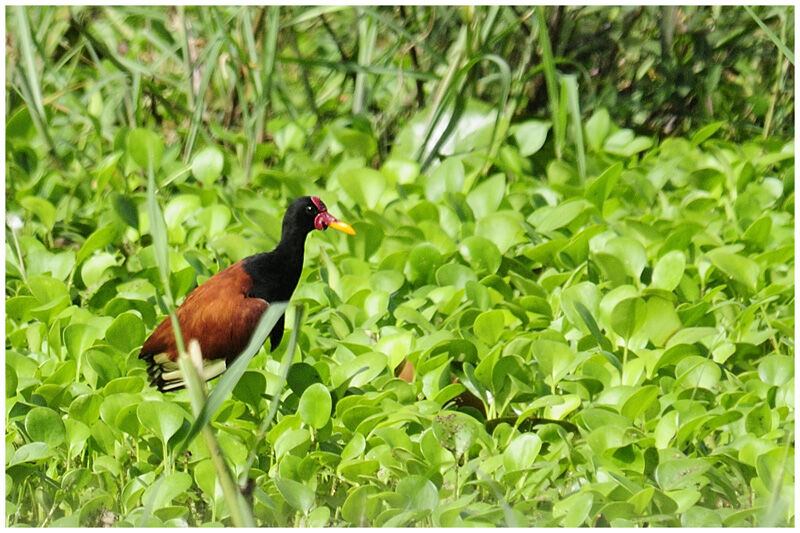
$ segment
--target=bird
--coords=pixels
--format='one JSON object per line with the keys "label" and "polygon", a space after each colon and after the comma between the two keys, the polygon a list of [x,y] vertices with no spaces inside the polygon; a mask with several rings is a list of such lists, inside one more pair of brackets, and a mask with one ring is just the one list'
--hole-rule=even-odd
{"label": "bird", "polygon": [[[176,314],[184,341],[196,339],[200,345],[203,361],[202,377],[207,381],[221,375],[247,345],[261,317],[271,302],[288,301],[297,286],[302,271],[306,236],[313,230],[324,230],[330,227],[350,235],[356,235],[352,226],[333,217],[321,199],[315,196],[305,196],[296,199],[290,204],[283,218],[281,239],[273,251],[260,253],[247,257],[222,270],[194,289],[177,309]],[[150,384],[162,392],[180,389],[185,386],[184,378],[178,365],[178,355],[171,320],[168,316],[144,342],[138,357],[146,362]],[[278,347],[283,336],[284,320],[283,315],[269,334],[271,351]]]}

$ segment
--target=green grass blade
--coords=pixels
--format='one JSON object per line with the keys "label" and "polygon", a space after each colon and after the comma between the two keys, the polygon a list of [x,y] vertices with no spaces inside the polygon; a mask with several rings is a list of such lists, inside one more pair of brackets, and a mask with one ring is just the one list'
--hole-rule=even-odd
{"label": "green grass blade", "polygon": [[743,7],[747,12],[765,33],[767,36],[794,66],[794,54],[786,45],[755,13],[750,6],[744,5]]}
{"label": "green grass blade", "polygon": [[[358,24],[358,63],[361,65],[369,65],[372,61],[375,49],[377,34],[377,26],[369,15],[360,10]],[[360,114],[366,109],[368,96],[367,91],[367,78],[365,72],[358,72],[356,75],[352,110],[353,114]]]}
{"label": "green grass blade", "polygon": [[280,367],[280,376],[278,388],[275,392],[270,402],[270,408],[267,416],[263,419],[258,431],[254,444],[249,452],[245,467],[239,479],[240,486],[244,484],[248,478],[249,471],[256,457],[258,446],[264,438],[269,427],[277,412],[279,403],[283,390],[283,386],[287,379],[289,369],[293,360],[299,333],[302,324],[305,307],[302,303],[295,307],[295,319],[289,342]]}
{"label": "green grass blade", "polygon": [[566,95],[566,106],[571,117],[572,131],[576,148],[578,170],[582,183],[586,178],[586,160],[583,133],[583,129],[578,91],[577,78],[575,74],[570,74],[562,77],[561,80],[562,87]]}
{"label": "green grass blade", "polygon": [[212,391],[182,443],[178,446],[176,454],[185,450],[201,429],[207,424],[223,402],[231,393],[245,371],[250,361],[262,347],[269,334],[284,312],[288,304],[287,302],[277,302],[270,304],[267,310],[261,318],[256,329],[244,351],[238,356],[233,364],[228,368]]}
{"label": "green grass blade", "polygon": [[544,73],[548,96],[550,110],[555,136],[555,150],[557,158],[561,159],[563,146],[563,135],[564,123],[558,120],[560,106],[559,101],[556,69],[548,30],[544,15],[544,8],[541,6],[537,6],[538,32],[544,68]]}

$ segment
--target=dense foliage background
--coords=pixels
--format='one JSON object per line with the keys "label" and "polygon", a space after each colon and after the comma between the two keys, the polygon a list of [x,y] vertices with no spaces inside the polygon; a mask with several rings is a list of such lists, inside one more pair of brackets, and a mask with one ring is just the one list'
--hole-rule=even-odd
{"label": "dense foliage background", "polygon": [[[286,323],[300,323],[296,347],[288,337],[271,356],[262,350],[211,421],[212,433],[235,477],[249,477],[245,505],[257,525],[794,526],[794,11],[792,7],[457,8],[443,7],[61,7],[8,8],[6,120],[6,525],[232,525],[236,522],[205,439],[180,447],[194,419],[187,391],[162,395],[148,386],[138,349],[169,308],[166,289],[179,299],[231,262],[276,244],[283,210],[296,195],[317,194],[359,234],[313,233],[306,246],[305,269]],[[157,212],[147,200],[148,176],[155,179],[169,247],[169,288],[162,283]],[[279,389],[281,403],[264,441],[257,434]],[[415,367],[411,382],[394,376],[406,359]],[[280,358],[294,354],[286,383],[281,379]]]}

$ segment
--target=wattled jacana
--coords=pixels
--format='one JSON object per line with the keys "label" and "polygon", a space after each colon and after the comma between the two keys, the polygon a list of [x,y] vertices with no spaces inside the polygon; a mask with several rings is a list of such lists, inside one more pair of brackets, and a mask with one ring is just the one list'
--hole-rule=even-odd
{"label": "wattled jacana", "polygon": [[[209,380],[223,373],[227,367],[246,347],[261,317],[271,302],[289,300],[299,280],[302,271],[305,239],[309,232],[330,227],[351,235],[356,234],[351,226],[334,218],[319,197],[307,197],[297,198],[288,208],[283,219],[281,240],[273,251],[248,257],[219,272],[191,292],[176,311],[184,341],[195,339],[199,342],[203,359],[203,379]],[[177,363],[178,355],[170,317],[160,324],[143,345],[139,357],[147,362],[151,384],[163,392],[184,387],[183,377]],[[280,344],[284,328],[284,320],[282,316],[270,333],[270,342],[272,351]]]}

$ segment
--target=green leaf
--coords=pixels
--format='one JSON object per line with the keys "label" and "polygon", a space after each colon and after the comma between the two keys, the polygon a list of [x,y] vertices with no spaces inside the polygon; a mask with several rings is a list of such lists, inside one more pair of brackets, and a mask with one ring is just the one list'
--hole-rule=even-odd
{"label": "green leaf", "polygon": [[636,280],[639,280],[647,262],[646,253],[643,246],[638,241],[631,238],[623,237],[616,237],[607,241],[603,247],[603,251],[619,259],[625,267],[625,272]]}
{"label": "green leaf", "polygon": [[615,332],[624,339],[629,340],[644,324],[647,317],[647,305],[640,297],[624,299],[615,305],[611,317],[611,326]]}
{"label": "green leaf", "polygon": [[314,428],[319,429],[325,426],[330,419],[332,403],[331,396],[327,388],[322,383],[314,383],[305,389],[301,396],[298,408],[298,412],[305,423]]}
{"label": "green leaf", "polygon": [[684,252],[677,250],[673,250],[663,255],[658,261],[654,267],[650,287],[663,289],[669,291],[673,291],[678,285],[683,275],[686,263]]}
{"label": "green leaf", "polygon": [[299,362],[291,365],[287,377],[287,383],[292,391],[299,397],[302,395],[306,388],[313,384],[322,382],[319,372],[314,367],[307,363]]}
{"label": "green leaf", "polygon": [[559,526],[574,528],[584,525],[591,509],[594,498],[592,492],[578,492],[554,503],[553,508],[553,516],[560,519]]}
{"label": "green leaf", "polygon": [[306,515],[308,515],[314,505],[315,499],[315,494],[313,490],[305,485],[292,480],[283,478],[285,479],[275,479],[275,485],[290,506]]}
{"label": "green leaf", "polygon": [[463,265],[455,263],[448,263],[441,266],[436,272],[436,281],[439,286],[452,286],[459,289],[464,288],[468,281],[477,281],[477,276],[473,270]]}
{"label": "green leaf", "polygon": [[610,131],[611,125],[610,117],[608,111],[604,108],[600,108],[594,112],[592,116],[587,121],[585,125],[586,138],[589,146],[593,151],[600,151]]}
{"label": "green leaf", "polygon": [[129,132],[127,140],[127,150],[131,157],[138,166],[146,171],[152,166],[153,172],[157,171],[160,166],[164,151],[164,144],[160,136],[156,133],[150,130],[142,128],[138,128]]}
{"label": "green leaf", "polygon": [[535,433],[525,433],[515,438],[503,452],[503,462],[506,472],[510,472],[530,469],[539,453],[542,446],[542,441]]}
{"label": "green leaf", "polygon": [[763,358],[758,366],[758,374],[762,381],[768,385],[779,386],[789,382],[794,377],[794,362],[792,357],[776,354],[772,354]]}
{"label": "green leaf", "polygon": [[219,180],[224,164],[224,158],[222,152],[217,148],[213,146],[209,146],[196,153],[192,160],[191,166],[192,172],[195,178],[206,186],[210,185]]}
{"label": "green leaf", "polygon": [[548,132],[551,126],[551,121],[528,120],[513,127],[511,131],[514,136],[521,155],[525,157],[530,156],[539,151],[546,141]]}
{"label": "green leaf", "polygon": [[357,205],[364,209],[375,209],[386,187],[386,180],[383,174],[376,170],[369,168],[358,168],[338,174],[338,180],[343,189],[353,201]]}
{"label": "green leaf", "polygon": [[493,242],[483,237],[477,236],[470,236],[463,240],[459,246],[459,251],[464,259],[476,270],[480,272],[495,273],[499,269],[502,259],[500,252]]}
{"label": "green leaf", "polygon": [[46,407],[35,407],[28,412],[25,418],[25,429],[32,440],[42,442],[53,448],[57,447],[66,440],[66,429],[64,423],[58,413],[53,410]]}
{"label": "green leaf", "polygon": [[443,259],[442,255],[434,245],[430,243],[425,242],[416,245],[409,253],[408,257],[409,279],[412,283],[431,283],[434,279],[436,271],[443,263]]}
{"label": "green leaf", "polygon": [[425,197],[432,202],[439,202],[442,198],[445,192],[462,192],[465,176],[464,166],[460,159],[456,158],[446,158],[437,168],[433,170],[425,183]]}
{"label": "green leaf", "polygon": [[181,426],[186,415],[184,411],[176,405],[165,401],[158,401],[148,400],[139,404],[137,408],[137,415],[142,426],[153,432],[162,442],[166,443],[178,430]]}
{"label": "green leaf", "polygon": [[52,231],[56,221],[56,208],[47,200],[37,196],[25,196],[19,200],[20,205],[32,214],[34,215],[44,224],[48,231]]}
{"label": "green leaf", "polygon": [[642,330],[655,346],[660,347],[664,346],[670,337],[679,330],[682,326],[679,316],[671,302],[663,298],[654,296],[647,299],[646,319]]}
{"label": "green leaf", "polygon": [[563,290],[561,298],[561,307],[563,311],[570,323],[585,333],[590,333],[583,319],[575,306],[575,302],[580,302],[589,312],[592,316],[597,316],[598,314],[600,296],[597,288],[592,282],[584,281]]}
{"label": "green leaf", "polygon": [[481,182],[467,195],[466,200],[470,207],[476,219],[480,219],[492,213],[496,212],[502,202],[504,196],[506,185],[504,174],[497,174]]}
{"label": "green leaf", "polygon": [[110,344],[126,354],[135,348],[141,346],[144,340],[145,332],[145,328],[140,316],[133,312],[129,311],[121,314],[115,318],[106,331],[106,339]]}
{"label": "green leaf", "polygon": [[599,209],[602,209],[604,202],[615,188],[619,178],[623,169],[622,163],[618,162],[609,167],[596,178],[587,185],[585,194],[585,198],[593,204]]}
{"label": "green leaf", "polygon": [[491,347],[498,341],[505,328],[505,320],[503,312],[499,310],[491,310],[480,314],[475,319],[473,328],[476,336],[483,342]]}
{"label": "green leaf", "polygon": [[709,463],[701,459],[675,459],[662,462],[656,467],[655,474],[655,478],[660,487],[664,490],[675,490],[692,487],[698,480],[710,467]]}
{"label": "green leaf", "polygon": [[718,249],[712,249],[705,254],[717,268],[727,276],[742,284],[753,293],[757,290],[758,280],[760,269],[757,263],[748,258],[742,256]]}
{"label": "green leaf", "polygon": [[8,464],[9,467],[26,462],[35,462],[49,457],[53,455],[53,452],[47,444],[43,442],[33,442],[22,446],[15,451]]}
{"label": "green leaf", "polygon": [[404,477],[398,482],[396,492],[404,496],[406,503],[406,509],[417,511],[432,511],[439,505],[439,497],[438,492],[435,486],[430,480],[423,476],[417,475]]}
{"label": "green leaf", "polygon": [[721,376],[721,372],[720,368],[717,364],[710,360],[700,356],[687,356],[679,361],[676,366],[675,375],[678,383],[684,387],[691,388],[700,388],[711,389],[718,383]]}
{"label": "green leaf", "polygon": [[513,245],[523,242],[522,216],[517,213],[509,211],[499,211],[479,219],[475,227],[475,235],[483,237],[493,241],[497,247],[501,254],[506,254]]}
{"label": "green leaf", "polygon": [[236,385],[232,392],[233,396],[257,409],[259,406],[267,389],[267,380],[262,372],[256,371],[246,371]]}
{"label": "green leaf", "polygon": [[123,195],[116,192],[112,194],[112,202],[116,212],[125,223],[137,230],[139,229],[139,214],[135,203],[129,196]]}

